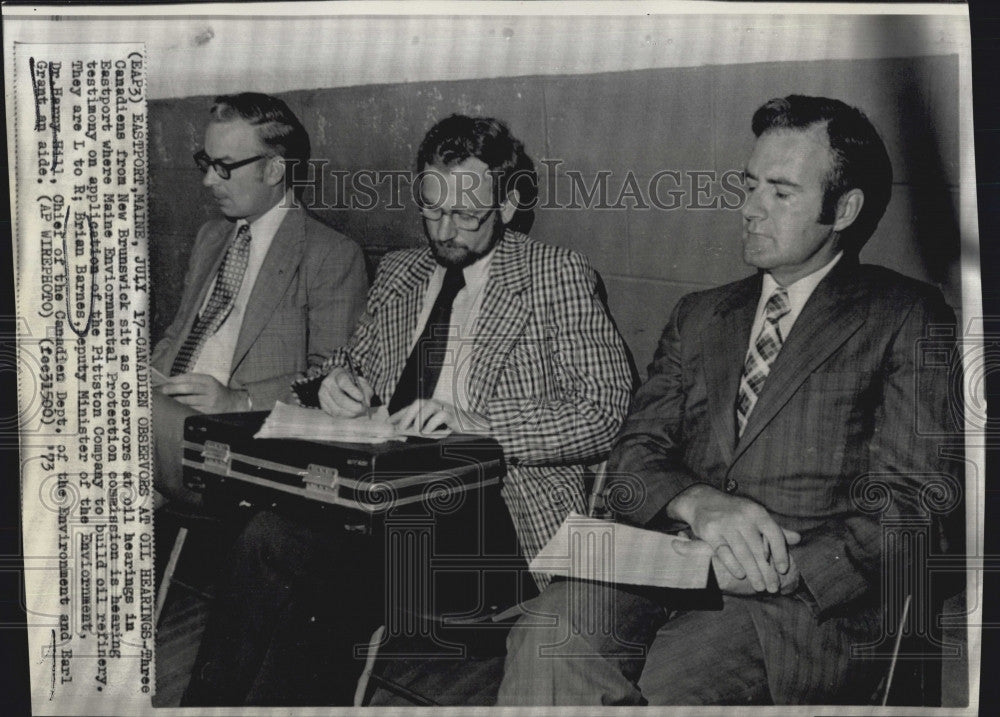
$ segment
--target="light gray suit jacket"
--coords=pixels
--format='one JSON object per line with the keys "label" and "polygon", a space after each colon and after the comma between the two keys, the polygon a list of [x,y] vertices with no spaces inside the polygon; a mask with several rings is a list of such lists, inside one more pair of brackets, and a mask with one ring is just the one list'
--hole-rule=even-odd
{"label": "light gray suit jacket", "polygon": [[[316,366],[348,340],[363,309],[367,287],[364,258],[359,245],[298,209],[288,212],[275,235],[250,296],[232,360],[229,387],[248,391],[255,410],[271,409],[275,401],[287,395],[293,378],[310,366]],[[209,221],[201,227],[192,251],[178,313],[151,355],[151,365],[168,375],[176,354],[188,335],[223,258],[233,227],[231,222],[223,219]]]}

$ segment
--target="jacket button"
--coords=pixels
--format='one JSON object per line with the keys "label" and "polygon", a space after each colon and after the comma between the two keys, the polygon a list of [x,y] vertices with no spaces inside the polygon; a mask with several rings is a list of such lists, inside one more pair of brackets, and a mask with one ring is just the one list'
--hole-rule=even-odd
{"label": "jacket button", "polygon": [[732,494],[736,492],[738,488],[738,483],[735,479],[729,478],[725,484],[725,493]]}

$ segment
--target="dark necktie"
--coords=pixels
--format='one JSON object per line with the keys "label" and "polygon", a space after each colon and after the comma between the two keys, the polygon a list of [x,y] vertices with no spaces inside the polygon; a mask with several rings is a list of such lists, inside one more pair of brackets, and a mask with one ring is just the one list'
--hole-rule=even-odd
{"label": "dark necktie", "polygon": [[220,266],[211,295],[204,309],[196,319],[188,336],[177,353],[171,369],[171,376],[187,372],[193,368],[207,339],[218,331],[231,311],[245,275],[249,257],[251,236],[249,224],[244,223],[240,227],[232,241]]}
{"label": "dark necktie", "polygon": [[388,406],[390,415],[421,398],[430,398],[434,393],[446,354],[452,307],[456,295],[466,285],[462,269],[448,268],[442,286],[422,331],[409,356]]}
{"label": "dark necktie", "polygon": [[750,414],[756,403],[771,367],[783,344],[783,339],[778,323],[780,319],[789,313],[790,307],[787,292],[784,287],[778,287],[765,304],[765,320],[753,345],[747,352],[737,398],[736,411],[738,430],[738,436],[742,436]]}

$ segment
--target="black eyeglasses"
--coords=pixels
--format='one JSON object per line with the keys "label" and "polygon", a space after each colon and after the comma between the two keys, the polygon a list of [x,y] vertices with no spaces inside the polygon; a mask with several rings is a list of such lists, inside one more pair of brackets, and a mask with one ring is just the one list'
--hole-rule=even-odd
{"label": "black eyeglasses", "polygon": [[484,213],[479,215],[468,212],[454,210],[446,212],[441,207],[429,207],[418,203],[418,207],[422,216],[428,221],[436,223],[442,220],[445,214],[451,217],[452,221],[457,227],[466,231],[475,231],[479,229],[490,215],[499,208],[497,207],[490,208]]}
{"label": "black eyeglasses", "polygon": [[266,157],[268,155],[259,155],[246,159],[231,163],[227,163],[220,160],[211,158],[203,149],[192,156],[197,166],[202,173],[206,173],[210,167],[214,169],[219,178],[226,181],[231,177],[231,171]]}

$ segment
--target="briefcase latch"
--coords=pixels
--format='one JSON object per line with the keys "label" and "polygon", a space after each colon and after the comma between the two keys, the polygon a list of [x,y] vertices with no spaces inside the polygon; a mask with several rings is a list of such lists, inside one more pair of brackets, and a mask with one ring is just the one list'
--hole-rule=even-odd
{"label": "briefcase latch", "polygon": [[321,491],[327,493],[337,494],[339,487],[339,471],[332,467],[314,464],[309,464],[303,479],[307,491]]}
{"label": "briefcase latch", "polygon": [[203,463],[205,468],[223,474],[228,475],[231,464],[231,452],[228,444],[214,441],[206,440],[202,452]]}

